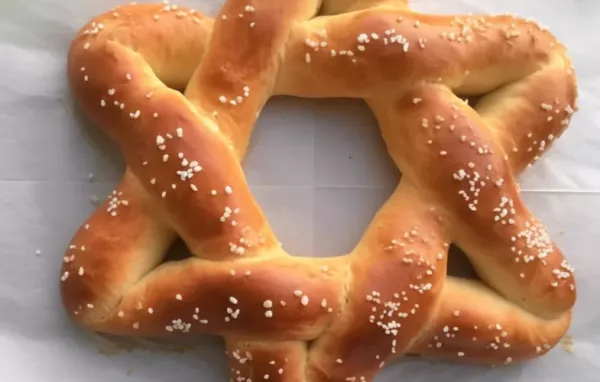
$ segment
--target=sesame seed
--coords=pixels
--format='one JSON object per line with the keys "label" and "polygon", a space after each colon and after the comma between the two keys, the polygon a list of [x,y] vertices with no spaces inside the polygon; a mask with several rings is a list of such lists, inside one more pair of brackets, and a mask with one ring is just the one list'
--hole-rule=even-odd
{"label": "sesame seed", "polygon": [[176,294],[175,299],[176,297],[176,299],[181,301],[182,299],[182,298],[181,294]]}
{"label": "sesame seed", "polygon": [[164,161],[162,162],[167,162],[169,157],[169,156],[168,154],[164,154],[162,160]]}
{"label": "sesame seed", "polygon": [[190,184],[190,188],[195,192],[199,190],[198,189],[196,185],[192,184]]}
{"label": "sesame seed", "polygon": [[153,115],[154,118],[158,118],[159,116],[159,114],[155,112]]}
{"label": "sesame seed", "polygon": [[149,314],[153,314],[154,310],[153,312],[153,308],[148,308],[148,312]]}
{"label": "sesame seed", "polygon": [[117,92],[116,91],[114,88],[112,88],[108,90],[108,94],[112,96],[113,95]]}
{"label": "sesame seed", "polygon": [[227,195],[231,195],[233,192],[232,188],[230,186],[226,186],[225,188],[225,192]]}
{"label": "sesame seed", "polygon": [[265,310],[265,317],[268,318],[272,318],[273,316],[273,312],[271,310],[267,310],[266,312]]}
{"label": "sesame seed", "polygon": [[184,137],[183,136],[183,129],[180,127],[176,129],[176,135],[180,138]]}
{"label": "sesame seed", "polygon": [[225,96],[221,95],[222,96],[218,96],[220,97],[218,98],[221,103],[225,104],[227,102],[227,98]]}
{"label": "sesame seed", "polygon": [[102,99],[100,103],[102,107],[105,107],[106,105],[106,103],[104,99]]}
{"label": "sesame seed", "polygon": [[127,73],[126,75],[126,79],[130,81],[131,79],[132,81],[132,77],[131,74]]}
{"label": "sesame seed", "polygon": [[124,317],[124,313],[121,309],[121,311],[119,311],[117,315],[118,315],[119,318],[123,318]]}
{"label": "sesame seed", "polygon": [[135,322],[134,324],[133,322],[133,328],[135,329],[139,329],[139,322]]}
{"label": "sesame seed", "polygon": [[310,63],[311,61],[311,57],[309,53],[306,53],[305,56],[305,61],[306,63]]}
{"label": "sesame seed", "polygon": [[233,304],[237,304],[238,302],[238,300],[234,297],[229,297],[229,301]]}
{"label": "sesame seed", "polygon": [[80,267],[78,271],[78,274],[81,276],[85,275],[84,274],[84,268],[82,267]]}
{"label": "sesame seed", "polygon": [[264,300],[263,306],[266,308],[270,308],[274,305],[273,304],[271,300],[266,300],[265,302]]}
{"label": "sesame seed", "polygon": [[309,300],[308,296],[304,295],[305,296],[302,296],[301,300],[301,304],[305,306],[308,305],[309,301]]}
{"label": "sesame seed", "polygon": [[294,295],[299,297],[302,296],[302,291],[300,290],[295,290],[294,293]]}
{"label": "sesame seed", "polygon": [[336,363],[341,364],[343,363],[342,359],[337,358],[339,359],[336,360]]}
{"label": "sesame seed", "polygon": [[460,357],[462,357],[466,354],[463,352],[459,352],[456,354]]}
{"label": "sesame seed", "polygon": [[85,50],[88,50],[90,46],[90,43],[86,42],[83,47],[84,47]]}

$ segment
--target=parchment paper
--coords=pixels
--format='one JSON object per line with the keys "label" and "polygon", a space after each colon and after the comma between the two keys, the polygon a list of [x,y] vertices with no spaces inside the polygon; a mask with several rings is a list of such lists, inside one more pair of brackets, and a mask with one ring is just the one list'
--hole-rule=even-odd
{"label": "parchment paper", "polygon": [[[66,382],[111,381],[192,381],[213,382],[229,380],[221,339],[208,337],[191,350],[108,339],[77,330],[64,315],[58,295],[59,270],[64,249],[77,227],[94,210],[93,197],[104,198],[119,179],[123,166],[119,152],[98,130],[88,124],[72,104],[65,76],[66,50],[77,29],[93,16],[119,3],[114,0],[1,0],[0,11],[0,381]],[[435,13],[510,12],[540,20],[567,45],[574,60],[580,83],[580,111],[573,120],[571,128],[548,154],[521,178],[524,196],[534,212],[540,216],[577,271],[579,296],[570,333],[573,342],[572,354],[560,346],[542,359],[520,365],[491,369],[412,360],[393,363],[377,378],[378,382],[404,381],[487,382],[510,381],[600,381],[600,258],[596,255],[600,244],[600,88],[600,3],[596,0],[464,0],[414,0],[416,9]],[[294,254],[309,256],[330,256],[350,250],[370,219],[392,190],[399,176],[386,154],[372,116],[362,102],[343,100],[319,101],[279,98],[271,100],[259,122],[245,166],[251,186],[285,247]],[[177,3],[214,15],[222,1],[181,0]]]}

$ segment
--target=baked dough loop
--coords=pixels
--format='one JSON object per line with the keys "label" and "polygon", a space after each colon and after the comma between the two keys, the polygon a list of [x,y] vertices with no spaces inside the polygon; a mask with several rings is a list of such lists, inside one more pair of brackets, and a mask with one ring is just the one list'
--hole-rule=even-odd
{"label": "baked dough loop", "polygon": [[[214,19],[186,8],[167,4],[121,6],[91,20],[76,36],[68,54],[68,76],[72,90],[85,115],[120,145],[128,167],[118,187],[76,233],[64,257],[60,289],[65,309],[77,323],[93,331],[127,336],[166,337],[212,334],[224,336],[234,381],[364,381],[372,379],[386,362],[409,353],[455,361],[497,365],[526,360],[547,353],[568,330],[576,294],[572,270],[542,224],[523,203],[515,177],[547,151],[569,124],[577,97],[576,79],[564,46],[536,22],[507,15],[427,15],[410,10],[405,1],[228,0]],[[247,185],[241,163],[260,110],[273,94],[315,98],[344,97],[364,99],[375,114],[389,153],[403,176],[396,189],[370,223],[355,249],[346,255],[324,259],[292,257],[283,250]],[[446,274],[447,250],[453,242],[466,253],[482,281],[459,280]],[[168,249],[179,236],[194,255],[185,260],[162,262]],[[470,107],[461,97],[480,96],[478,104]]]}

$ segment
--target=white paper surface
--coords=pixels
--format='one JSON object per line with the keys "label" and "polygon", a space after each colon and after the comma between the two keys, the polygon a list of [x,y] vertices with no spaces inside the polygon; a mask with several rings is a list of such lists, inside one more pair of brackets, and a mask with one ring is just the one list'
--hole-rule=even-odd
{"label": "white paper surface", "polygon": [[[89,125],[73,106],[65,78],[66,54],[71,39],[86,20],[120,3],[114,0],[1,0],[0,9],[0,261],[0,381],[78,381],[186,381],[219,382],[228,380],[227,367],[220,338],[208,338],[186,352],[167,351],[161,346],[109,340],[76,329],[62,311],[58,291],[59,272],[64,248],[79,225],[96,208],[90,201],[92,194],[103,198],[118,181],[123,168],[119,152],[99,130]],[[596,251],[600,246],[600,58],[600,3],[596,0],[504,0],[414,0],[415,9],[436,13],[509,12],[538,19],[566,44],[575,63],[580,85],[580,110],[572,121],[572,126],[547,155],[522,176],[523,193],[532,210],[541,217],[577,272],[579,297],[571,330],[574,355],[559,347],[540,360],[514,366],[492,369],[422,361],[400,361],[386,367],[376,382],[406,381],[485,382],[512,381],[600,381],[600,264]],[[260,119],[245,166],[253,190],[285,247],[292,253],[305,256],[333,256],[352,249],[367,223],[395,186],[398,175],[386,153],[373,118],[361,101],[325,100],[272,99]],[[222,1],[181,0],[177,3],[214,15]]]}

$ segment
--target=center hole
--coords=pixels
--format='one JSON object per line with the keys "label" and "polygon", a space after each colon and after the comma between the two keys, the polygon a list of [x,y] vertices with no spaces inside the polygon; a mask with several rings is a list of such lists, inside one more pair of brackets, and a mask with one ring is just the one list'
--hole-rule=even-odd
{"label": "center hole", "polygon": [[252,192],[262,207],[271,225],[286,251],[296,256],[329,257],[348,253],[355,247],[370,221],[394,190],[400,178],[400,174],[388,154],[374,117],[363,100],[339,99],[310,100],[287,97],[277,97],[270,100],[257,123],[244,166]]}

